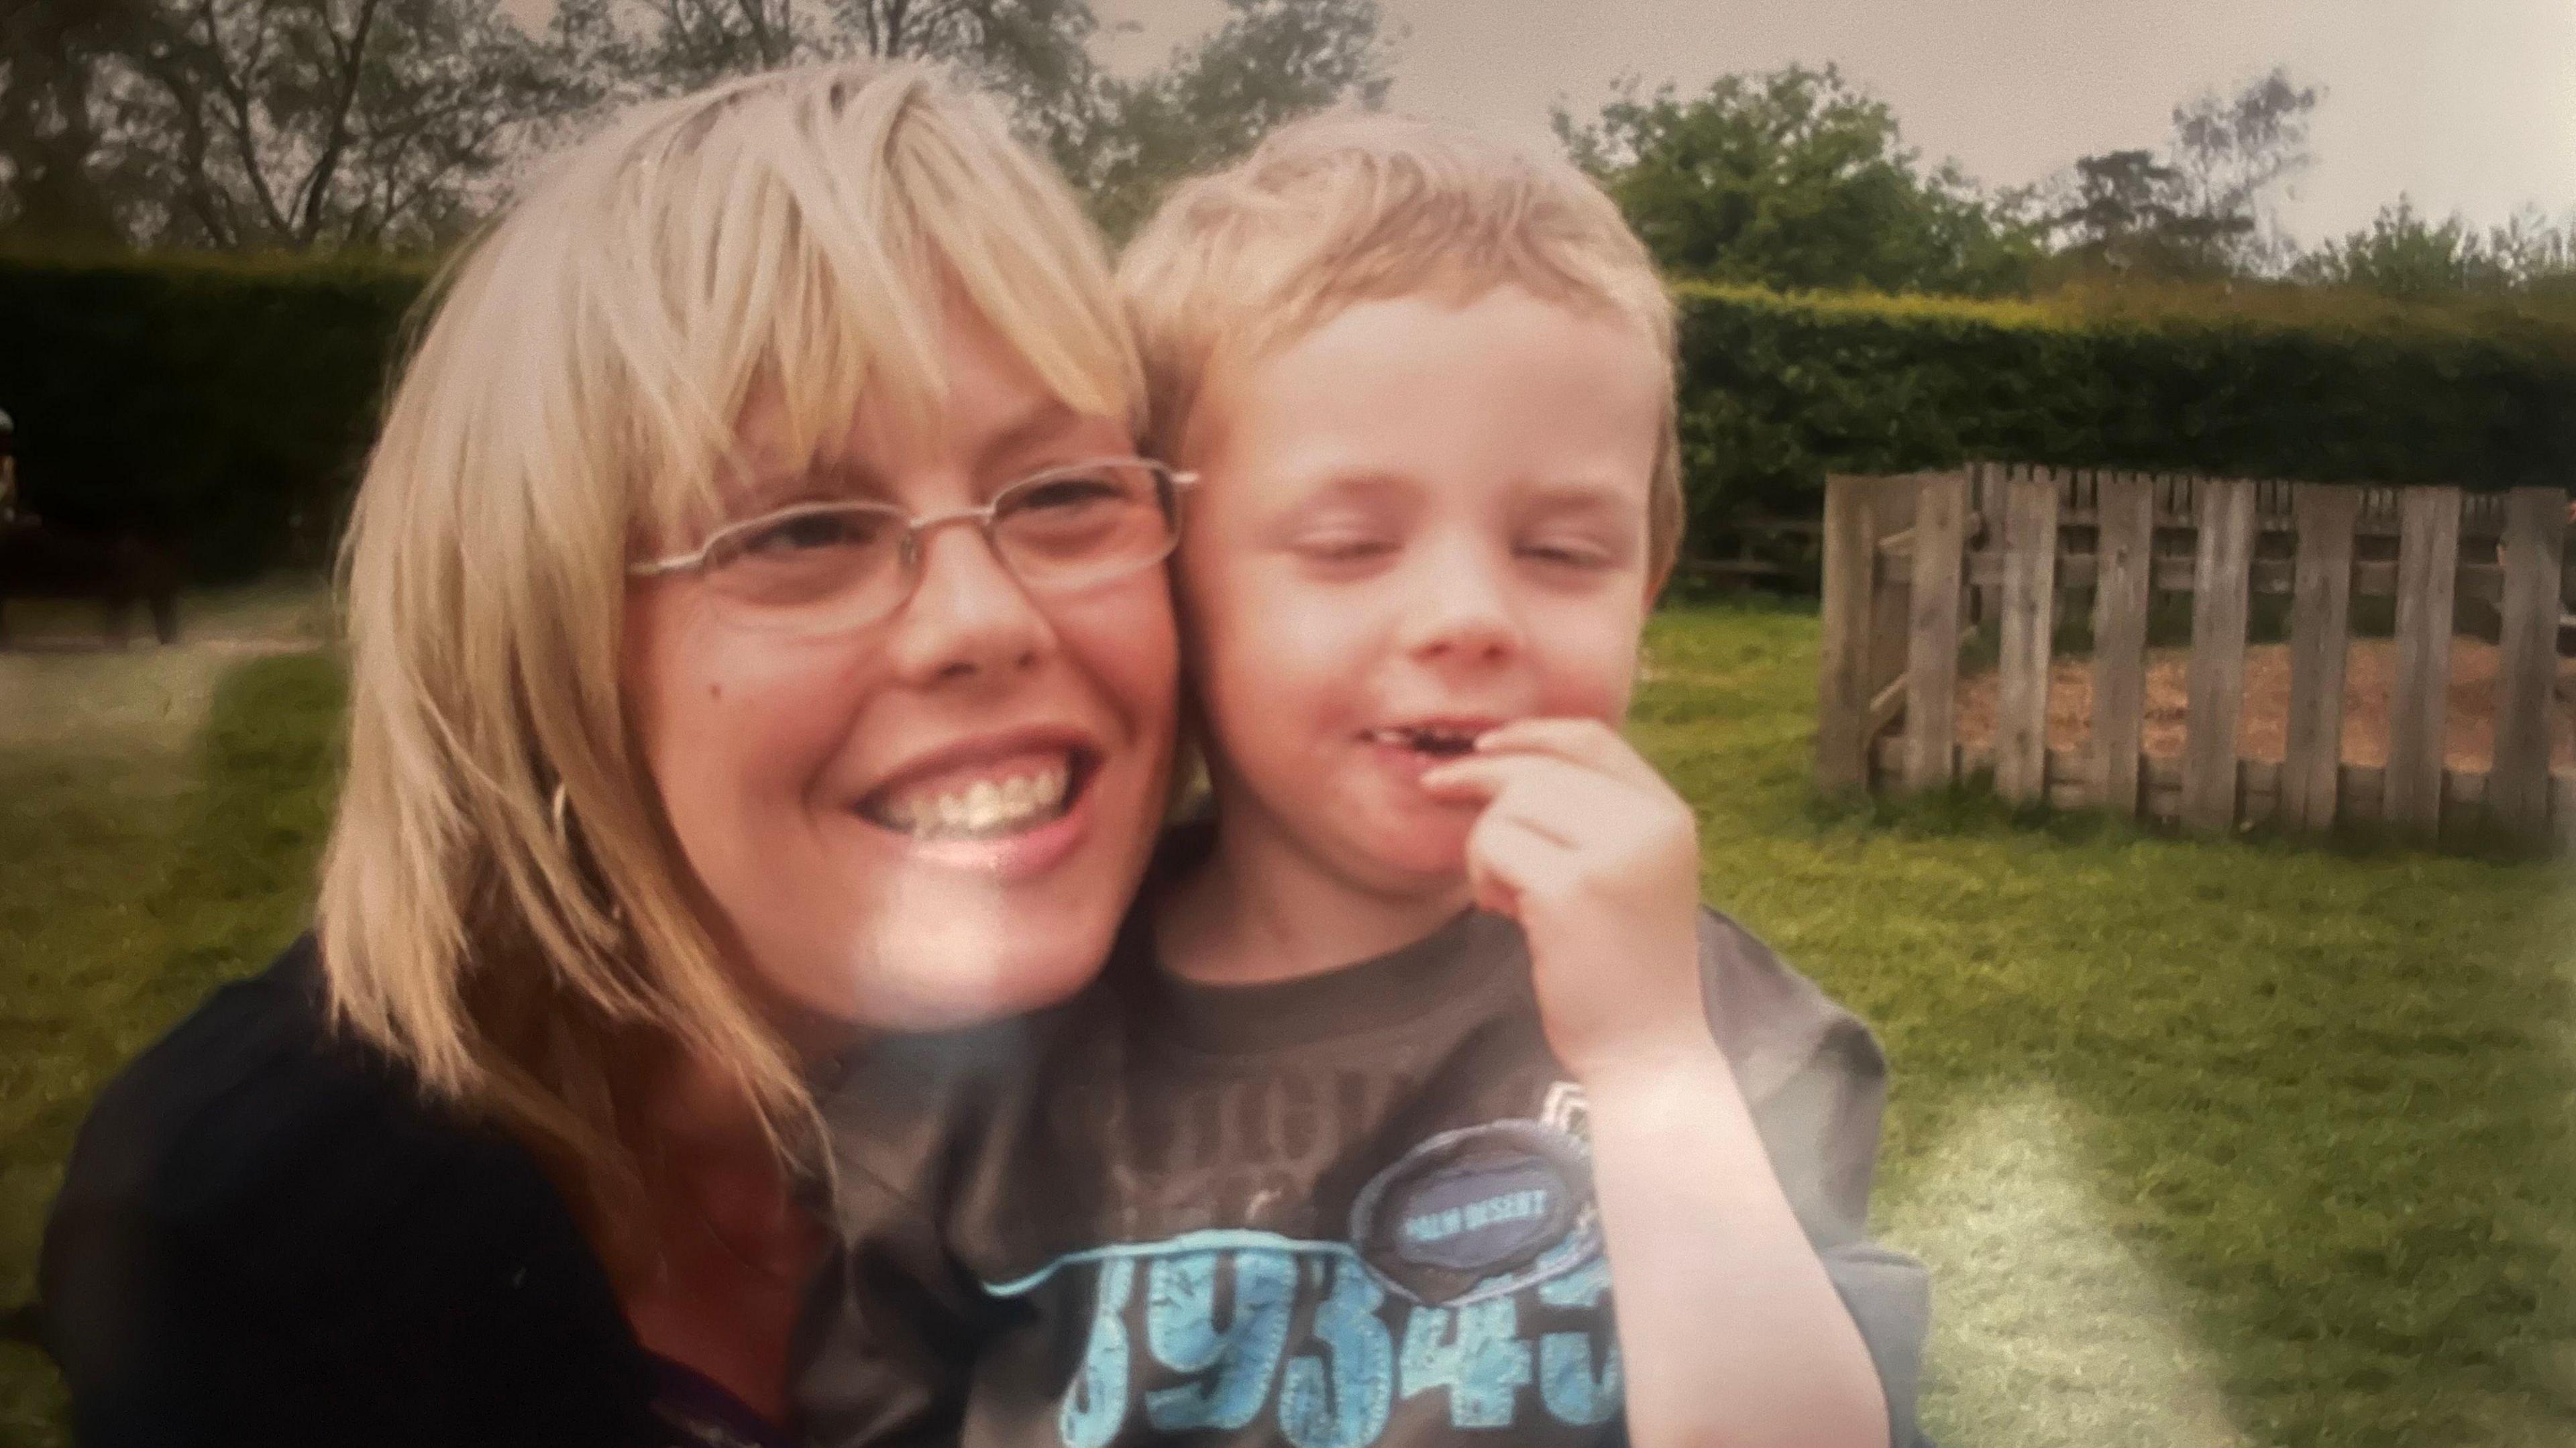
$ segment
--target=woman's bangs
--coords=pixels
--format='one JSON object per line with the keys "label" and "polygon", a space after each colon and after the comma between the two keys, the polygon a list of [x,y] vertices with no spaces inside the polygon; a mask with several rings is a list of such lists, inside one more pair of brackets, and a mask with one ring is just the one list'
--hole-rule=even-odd
{"label": "woman's bangs", "polygon": [[[875,156],[864,145],[833,149],[875,177],[823,173],[808,146],[790,158],[706,142],[695,170],[714,196],[661,203],[707,219],[656,261],[658,293],[672,302],[668,355],[629,359],[641,388],[688,401],[633,410],[665,420],[636,440],[638,528],[683,545],[740,513],[750,468],[739,431],[746,407],[765,406],[764,467],[794,472],[838,456],[862,408],[876,408],[899,432],[936,428],[946,396],[945,307],[961,301],[979,313],[1060,402],[1133,428],[1142,390],[1134,355],[1077,212],[1054,215],[1027,181],[959,149],[956,137],[911,137],[901,119]],[[667,251],[675,239],[668,230],[654,240]]]}

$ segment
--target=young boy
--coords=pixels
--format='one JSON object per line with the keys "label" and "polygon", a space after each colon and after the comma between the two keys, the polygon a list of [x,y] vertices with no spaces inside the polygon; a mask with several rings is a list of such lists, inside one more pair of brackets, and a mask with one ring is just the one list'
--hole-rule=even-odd
{"label": "young boy", "polygon": [[1575,173],[1433,128],[1363,116],[1288,126],[1243,164],[1180,189],[1121,265],[1149,374],[1152,448],[1200,475],[1175,568],[1215,815],[1169,840],[1101,983],[1022,1028],[879,1048],[826,1104],[841,1148],[840,1257],[817,1302],[800,1396],[813,1436],[832,1445],[958,1434],[967,1442],[1101,1445],[1181,1436],[1339,1448],[1481,1436],[1502,1441],[1851,1445],[1908,1444],[1927,1295],[1920,1267],[1863,1237],[1885,1069],[1869,1033],[1736,925],[1700,907],[1694,816],[1620,736],[1644,620],[1679,535],[1669,301],[1611,203]]}

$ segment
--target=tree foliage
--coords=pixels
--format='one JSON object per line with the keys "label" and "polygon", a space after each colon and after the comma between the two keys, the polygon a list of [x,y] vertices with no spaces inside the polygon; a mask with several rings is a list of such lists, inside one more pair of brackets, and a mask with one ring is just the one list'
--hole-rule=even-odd
{"label": "tree foliage", "polygon": [[1113,237],[1132,233],[1172,181],[1237,159],[1282,122],[1344,102],[1377,108],[1387,91],[1391,40],[1383,31],[1375,0],[1228,0],[1228,19],[1205,38],[1175,50],[1161,68],[1136,80],[1098,77],[1083,107],[1047,136],[1055,158]]}
{"label": "tree foliage", "polygon": [[2296,85],[2285,68],[2277,68],[2228,96],[2212,90],[2172,110],[2169,146],[2162,156],[2149,149],[2120,150],[2082,157],[2044,189],[2051,201],[2047,219],[2065,262],[2165,277],[2212,277],[2263,274],[2278,270],[2295,250],[2272,214],[2272,195],[2312,163],[2307,144],[2309,120],[2324,93],[2320,87]]}
{"label": "tree foliage", "polygon": [[1091,69],[1086,47],[1098,27],[1088,0],[560,0],[552,27],[569,75],[581,78],[589,106],[684,92],[721,78],[797,63],[865,55],[891,59],[924,59],[952,64],[1026,112],[1042,112],[1083,91]]}
{"label": "tree foliage", "polygon": [[127,188],[104,137],[108,62],[146,33],[151,17],[149,0],[13,0],[0,6],[0,235],[39,246],[80,247],[116,242],[121,236],[121,199]]}
{"label": "tree foliage", "polygon": [[1997,293],[2023,286],[2038,248],[2008,200],[1987,196],[1951,163],[1927,169],[1903,141],[1889,107],[1845,82],[1836,69],[1793,66],[1766,74],[1721,76],[1705,93],[1684,100],[1669,85],[1646,98],[1628,81],[1591,124],[1580,125],[1560,106],[1554,127],[1576,162],[1605,185],[1661,265],[1674,275],[1791,290],[1861,288],[1892,292]]}
{"label": "tree foliage", "polygon": [[2536,208],[2527,207],[2502,224],[2480,234],[2456,214],[2436,223],[2402,197],[2395,205],[2383,207],[2368,226],[2325,242],[2297,262],[2292,273],[2298,281],[2359,288],[2401,298],[2428,298],[2461,293],[2545,292],[2576,296],[2576,210],[2554,225]]}
{"label": "tree foliage", "polygon": [[560,91],[539,47],[490,0],[25,0],[0,42],[0,92],[0,238],[35,247],[127,245],[277,250],[430,246],[459,230],[486,199],[531,123],[555,106]]}
{"label": "tree foliage", "polygon": [[542,57],[491,0],[188,0],[163,12],[116,88],[115,133],[136,160],[138,199],[128,224],[144,244],[266,250],[418,248],[455,235],[468,224],[528,120],[543,113],[552,90]]}
{"label": "tree foliage", "polygon": [[2187,196],[2181,170],[2158,162],[2153,151],[2132,149],[2079,158],[2061,191],[2062,205],[2048,220],[2072,240],[2062,255],[2124,272],[2140,270],[2163,277],[2224,274],[2229,247],[2255,228],[2251,216],[2200,211]]}
{"label": "tree foliage", "polygon": [[1229,160],[1285,118],[1346,100],[1375,104],[1385,92],[1389,51],[1375,0],[1230,0],[1223,23],[1141,78],[1110,75],[1091,51],[1100,28],[1089,0],[558,0],[543,32],[531,35],[487,0],[15,0],[0,16],[0,242],[41,249],[124,244],[241,250],[420,249],[440,245],[490,206],[521,159],[612,106],[781,65],[860,55],[944,62],[1003,100],[1031,138],[1052,153],[1114,231],[1128,229],[1176,176]]}

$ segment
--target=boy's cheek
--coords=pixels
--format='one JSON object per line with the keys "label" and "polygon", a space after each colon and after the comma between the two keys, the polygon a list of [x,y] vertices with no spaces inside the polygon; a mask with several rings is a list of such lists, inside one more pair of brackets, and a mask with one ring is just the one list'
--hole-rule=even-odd
{"label": "boy's cheek", "polygon": [[1565,610],[1533,622],[1531,644],[1546,691],[1545,712],[1562,717],[1593,718],[1616,727],[1624,722],[1637,682],[1644,618],[1640,609],[1600,606]]}

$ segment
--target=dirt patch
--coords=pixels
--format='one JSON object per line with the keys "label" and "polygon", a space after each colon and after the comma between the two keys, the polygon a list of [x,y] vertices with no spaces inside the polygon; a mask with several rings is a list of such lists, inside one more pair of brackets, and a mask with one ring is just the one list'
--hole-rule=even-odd
{"label": "dirt patch", "polygon": [[[2491,765],[2495,719],[2501,694],[2496,647],[2465,636],[2452,640],[2445,751],[2449,768],[2483,771]],[[2342,758],[2348,764],[2381,765],[2386,759],[2390,695],[2396,667],[2394,642],[2386,639],[2354,639],[2347,658]],[[2247,649],[2239,742],[2241,757],[2277,761],[2285,757],[2290,654],[2286,644],[2256,644]],[[2186,649],[2156,649],[2149,652],[2142,736],[2144,751],[2153,756],[2180,757],[2187,729]],[[2092,660],[2072,657],[2052,663],[2047,739],[2051,748],[2076,749],[2089,739],[2092,704]],[[1999,679],[1987,670],[1960,678],[1956,729],[1963,745],[1991,744]],[[2576,724],[2567,701],[2576,695],[2576,660],[2561,659],[2552,718],[2552,762],[2558,768],[2576,767]]]}

